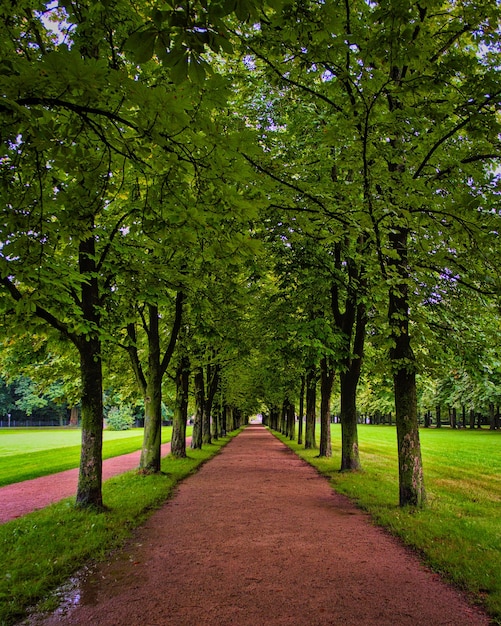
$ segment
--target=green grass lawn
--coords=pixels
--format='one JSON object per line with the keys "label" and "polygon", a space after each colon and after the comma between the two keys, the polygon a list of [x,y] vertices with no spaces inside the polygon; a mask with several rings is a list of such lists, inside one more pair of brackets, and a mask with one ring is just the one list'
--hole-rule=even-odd
{"label": "green grass lawn", "polygon": [[0,526],[0,626],[10,626],[17,623],[25,614],[27,608],[44,599],[39,609],[54,609],[58,603],[58,595],[51,595],[54,590],[84,565],[107,558],[111,550],[118,549],[130,535],[133,529],[143,523],[151,512],[163,504],[170,495],[178,482],[195,471],[203,463],[215,455],[239,431],[235,431],[229,435],[200,450],[187,450],[188,459],[174,459],[170,455],[162,459],[162,474],[144,476],[132,471],[105,481],[103,485],[103,499],[107,508],[105,513],[74,508],[74,498],[70,498]]}
{"label": "green grass lawn", "polygon": [[[81,429],[49,428],[30,429],[0,429],[0,487],[9,484],[78,467],[80,459],[80,451]],[[104,430],[103,435],[103,455],[104,459],[136,451],[141,448],[143,435],[143,428],[136,428],[124,431],[112,431]],[[172,427],[162,427],[162,444],[171,440]],[[191,434],[191,426],[186,433]]]}
{"label": "green grass lawn", "polygon": [[501,623],[501,432],[440,429],[420,430],[425,482],[428,499],[427,505],[423,510],[401,509],[398,505],[398,471],[395,428],[385,426],[359,426],[359,439],[362,473],[339,473],[341,437],[340,425],[332,425],[333,457],[329,459],[318,459],[318,450],[304,450],[303,446],[288,442],[281,436],[297,453],[329,477],[334,488],[353,499],[360,507],[370,512],[376,523],[386,527],[418,551],[432,568],[469,593],[474,600],[484,605],[497,622]]}

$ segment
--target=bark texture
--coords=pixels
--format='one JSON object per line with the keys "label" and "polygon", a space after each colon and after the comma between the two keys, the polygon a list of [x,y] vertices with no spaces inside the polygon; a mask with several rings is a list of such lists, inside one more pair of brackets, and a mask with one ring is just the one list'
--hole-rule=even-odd
{"label": "bark texture", "polygon": [[81,400],[81,414],[82,440],[79,478],[76,497],[76,505],[80,507],[92,506],[99,508],[103,507],[102,492],[102,460],[103,416],[102,364],[101,345],[99,334],[100,321],[99,308],[99,289],[95,258],[95,237],[90,237],[79,244],[79,271],[86,279],[82,284],[81,292],[83,317],[90,329],[88,335],[77,338],[76,343],[79,352],[82,389]]}
{"label": "bark texture", "polygon": [[423,506],[426,500],[420,444],[417,408],[416,373],[416,363],[409,336],[409,276],[407,262],[407,247],[408,231],[404,228],[396,228],[390,236],[390,241],[395,254],[391,262],[395,283],[389,291],[389,322],[393,346],[390,350],[390,358],[393,370],[399,468],[399,483],[400,505]]}
{"label": "bark texture", "polygon": [[334,375],[334,370],[330,367],[328,359],[324,357],[321,363],[321,394],[320,437],[319,456],[324,457],[332,457],[331,427],[331,418],[330,405]]}
{"label": "bark texture", "polygon": [[143,443],[140,464],[140,469],[146,472],[159,472],[161,464],[160,448],[161,444],[161,424],[162,420],[161,409],[162,396],[161,391],[162,378],[160,356],[159,316],[158,307],[154,305],[148,305],[148,364],[146,386],[144,398],[145,416]]}
{"label": "bark texture", "polygon": [[306,385],[306,413],[305,436],[305,449],[311,449],[316,448],[315,428],[316,424],[316,390],[317,378],[315,368],[311,368],[308,373]]}
{"label": "bark texture", "polygon": [[183,356],[180,360],[176,372],[176,400],[173,418],[173,428],[171,444],[171,454],[178,458],[182,458],[186,457],[186,426],[188,414],[189,369],[189,360],[187,356]]}
{"label": "bark texture", "polygon": [[202,448],[203,438],[202,434],[203,424],[204,409],[205,389],[203,369],[202,367],[197,367],[194,376],[195,411],[191,447],[193,449],[198,449]]}

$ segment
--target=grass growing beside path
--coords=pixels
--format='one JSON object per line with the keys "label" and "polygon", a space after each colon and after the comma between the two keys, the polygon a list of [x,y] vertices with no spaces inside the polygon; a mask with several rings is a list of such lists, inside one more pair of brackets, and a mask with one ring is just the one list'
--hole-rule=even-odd
{"label": "grass growing beside path", "polygon": [[[14,483],[79,467],[81,429],[46,429],[4,429],[0,431],[0,487]],[[138,428],[125,431],[112,431],[104,430],[103,435],[103,459],[109,458],[133,452],[141,448],[143,439],[143,428]],[[172,427],[162,427],[162,443],[171,442]]]}
{"label": "grass growing beside path", "polygon": [[107,480],[103,486],[103,497],[108,510],[104,513],[78,510],[74,506],[74,498],[66,499],[51,506],[0,526],[0,626],[9,626],[23,617],[27,608],[44,598],[49,598],[41,608],[48,610],[57,606],[57,598],[48,595],[86,563],[105,559],[109,552],[123,544],[134,528],[143,523],[150,513],[164,503],[178,482],[194,472],[200,465],[218,453],[227,442],[240,431],[236,431],[201,450],[188,450],[188,459],[175,459],[169,455],[162,460],[162,475],[139,476],[135,470]]}
{"label": "grass growing beside path", "polygon": [[[307,450],[282,436],[278,437],[322,473],[328,476],[334,488],[352,499],[362,508],[368,511],[377,523],[387,528],[421,553],[428,564],[485,606],[497,623],[501,625],[501,517],[499,513],[501,498],[501,433],[488,431],[452,430],[420,430],[425,479],[428,501],[426,508],[418,511],[398,508],[398,467],[395,429],[390,427],[359,426],[359,442],[363,471],[359,473],[342,473],[338,471],[340,466],[340,426],[332,425],[333,455],[332,459],[318,458],[318,450]],[[332,541],[336,540],[334,527]]]}

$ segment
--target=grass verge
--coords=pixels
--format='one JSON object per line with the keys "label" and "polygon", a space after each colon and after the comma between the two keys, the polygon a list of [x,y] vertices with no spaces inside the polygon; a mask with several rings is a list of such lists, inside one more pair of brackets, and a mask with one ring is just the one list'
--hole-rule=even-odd
{"label": "grass verge", "polygon": [[[35,429],[25,429],[12,434],[2,431],[0,438],[0,487],[18,482],[79,467],[81,430]],[[143,428],[126,431],[103,431],[103,459],[109,458],[133,452],[141,448],[143,439]],[[162,443],[170,442],[172,433],[172,427],[162,427]],[[187,436],[191,435],[191,426],[187,431]]]}
{"label": "grass verge", "polygon": [[274,433],[295,452],[329,478],[332,487],[351,498],[359,507],[369,512],[376,523],[388,529],[420,554],[429,566],[468,594],[472,602],[480,604],[489,612],[496,624],[501,624],[501,517],[499,513],[501,498],[501,433],[485,431],[421,430],[422,453],[428,502],[424,509],[400,508],[398,504],[398,466],[395,429],[389,427],[359,426],[360,453],[363,471],[356,473],[339,473],[341,438],[339,426],[333,426],[333,455],[331,459],[318,458],[318,450],[307,450],[283,436]]}
{"label": "grass verge", "polygon": [[50,594],[74,573],[90,561],[103,561],[111,551],[120,547],[131,534],[132,530],[143,523],[150,514],[164,503],[177,483],[196,471],[199,466],[217,454],[226,443],[241,431],[236,431],[201,450],[189,450],[187,459],[174,459],[169,455],[162,460],[162,475],[140,476],[136,471],[128,472],[105,482],[103,486],[103,498],[109,510],[103,513],[74,508],[74,498],[69,498],[51,506],[0,526],[0,626],[10,626],[24,617],[28,608],[47,598],[39,608],[46,611],[56,607],[56,598]]}

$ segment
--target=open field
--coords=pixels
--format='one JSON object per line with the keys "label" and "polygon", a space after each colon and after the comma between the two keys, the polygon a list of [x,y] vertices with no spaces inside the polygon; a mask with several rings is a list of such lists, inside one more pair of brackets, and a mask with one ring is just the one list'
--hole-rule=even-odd
{"label": "open field", "polygon": [[[0,587],[0,626],[9,626],[18,622],[27,608],[42,599],[84,565],[107,558],[111,550],[116,549],[129,537],[134,528],[143,523],[151,512],[163,504],[179,481],[195,471],[199,465],[215,455],[239,430],[199,450],[188,450],[188,459],[175,459],[169,455],[162,460],[162,474],[142,475],[132,471],[110,479],[103,484],[103,498],[107,508],[105,512],[78,509],[73,506],[74,498],[65,499],[58,503],[15,520],[0,525],[0,554],[1,564]],[[60,599],[56,595],[47,598],[43,608],[54,608]]]}
{"label": "open field", "polygon": [[501,500],[501,432],[484,430],[480,431],[440,429],[420,430],[428,502],[425,509],[417,511],[398,507],[398,471],[395,428],[386,426],[359,426],[359,441],[363,471],[359,473],[339,473],[341,434],[340,425],[332,425],[333,457],[329,459],[318,459],[318,450],[308,450],[280,436],[297,453],[328,476],[336,490],[349,496],[361,507],[370,512],[376,522],[388,528],[420,553],[432,568],[469,593],[474,600],[483,604],[501,625],[501,517],[499,513]]}
{"label": "open field", "polygon": [[[0,486],[22,481],[78,467],[80,459],[80,445],[81,429],[56,428],[24,429],[0,429]],[[143,435],[143,428],[136,428],[124,431],[112,431],[104,430],[103,435],[103,455],[104,459],[136,451],[141,448]],[[170,441],[173,427],[162,427],[162,444]]]}

